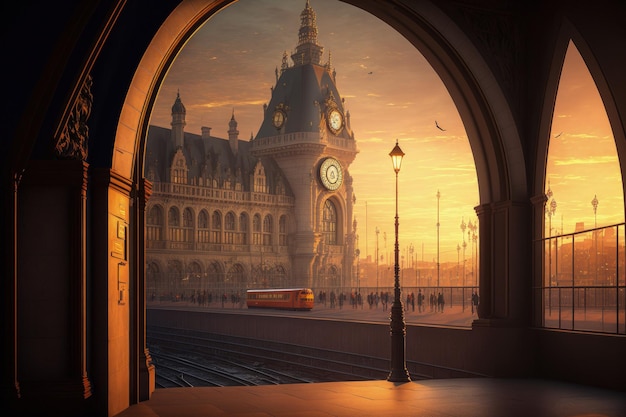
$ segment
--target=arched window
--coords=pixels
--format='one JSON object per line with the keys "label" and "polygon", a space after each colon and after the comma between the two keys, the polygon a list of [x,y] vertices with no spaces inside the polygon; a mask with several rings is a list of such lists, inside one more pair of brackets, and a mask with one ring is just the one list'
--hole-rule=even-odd
{"label": "arched window", "polygon": [[172,183],[177,184],[187,184],[187,174],[188,170],[184,155],[180,149],[175,154],[171,169],[171,179]]}
{"label": "arched window", "polygon": [[247,235],[248,237],[248,230],[249,224],[248,226],[249,219],[247,213],[241,213],[239,217],[239,228],[238,232],[236,236],[236,244],[246,245],[248,242]]}
{"label": "arched window", "polygon": [[538,305],[544,307],[538,311],[537,324],[545,327],[579,331],[620,332],[616,325],[624,316],[624,303],[620,299],[618,286],[624,286],[624,255],[615,249],[624,245],[624,202],[622,180],[615,140],[603,102],[592,75],[574,43],[570,41],[565,57],[555,101],[549,144],[546,171],[545,229],[543,243],[544,256],[543,283],[536,293]]}
{"label": "arched window", "polygon": [[261,218],[259,214],[255,214],[253,218],[253,244],[256,245],[260,245],[262,241],[261,236]]}
{"label": "arched window", "polygon": [[172,242],[179,242],[183,241],[183,235],[182,230],[180,226],[180,215],[179,210],[175,207],[171,207],[168,212],[168,239]]}
{"label": "arched window", "polygon": [[163,212],[161,206],[154,206],[150,208],[146,221],[146,239],[148,248],[160,248],[161,243],[163,239]]}
{"label": "arched window", "polygon": [[218,211],[214,211],[212,215],[211,238],[211,243],[222,243],[222,222],[221,215]]}
{"label": "arched window", "polygon": [[169,210],[168,215],[168,225],[172,227],[177,227],[180,225],[180,221],[179,212],[177,208],[172,206]]}
{"label": "arched window", "polygon": [[283,215],[282,215],[279,220],[279,245],[284,246],[288,245],[287,244],[287,216]]}
{"label": "arched window", "polygon": [[235,216],[233,212],[228,212],[225,217],[225,221],[224,228],[225,229],[224,238],[225,239],[224,243],[229,244],[234,244],[235,226]]}
{"label": "arched window", "polygon": [[208,214],[206,210],[202,210],[199,214],[198,219],[198,229],[197,234],[199,243],[208,243],[210,238],[210,232],[209,227]]}
{"label": "arched window", "polygon": [[329,245],[336,245],[338,241],[337,236],[337,214],[335,206],[333,202],[329,200],[326,200],[323,211],[323,218],[322,225],[325,243]]}
{"label": "arched window", "polygon": [[267,193],[266,178],[265,170],[261,162],[259,161],[256,166],[254,172],[253,180],[254,182],[254,186],[253,190],[257,193]]}
{"label": "arched window", "polygon": [[184,242],[192,243],[193,241],[194,216],[190,208],[186,208],[183,212],[183,228],[182,230],[183,234],[182,238]]}
{"label": "arched window", "polygon": [[263,221],[263,245],[266,246],[271,246],[272,244],[272,239],[273,221],[272,217],[270,215],[266,215]]}

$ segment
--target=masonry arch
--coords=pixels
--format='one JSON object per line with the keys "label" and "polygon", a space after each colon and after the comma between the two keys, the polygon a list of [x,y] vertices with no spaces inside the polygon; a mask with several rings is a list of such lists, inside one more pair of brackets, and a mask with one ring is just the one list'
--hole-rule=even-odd
{"label": "masonry arch", "polygon": [[[429,2],[418,2],[391,8],[380,8],[375,0],[349,0],[345,2],[359,7],[387,23],[401,34],[422,53],[442,80],[458,110],[466,131],[474,159],[478,181],[479,204],[476,208],[479,220],[480,286],[481,300],[479,318],[524,316],[524,301],[512,306],[507,304],[513,293],[523,290],[529,266],[518,261],[501,262],[497,259],[507,259],[510,251],[526,251],[527,243],[517,239],[511,244],[510,233],[524,235],[529,223],[526,201],[529,189],[523,148],[520,141],[517,125],[503,91],[489,65],[462,29],[441,10]],[[147,48],[139,65],[122,108],[114,146],[112,170],[136,183],[141,183],[144,170],[143,155],[149,118],[158,90],[167,70],[184,44],[203,23],[230,2],[220,0],[200,2],[184,0],[165,21]],[[405,27],[401,22],[408,17],[414,24]],[[497,285],[493,277],[506,281],[506,285]],[[505,71],[504,79],[512,79],[514,75]],[[499,231],[494,235],[494,226]]]}
{"label": "masonry arch", "polygon": [[[600,66],[586,39],[581,35],[573,24],[568,19],[563,18],[559,29],[549,74],[546,84],[544,100],[541,111],[540,125],[538,129],[538,135],[536,155],[535,159],[536,163],[534,176],[535,180],[532,184],[532,196],[542,196],[546,186],[546,180],[545,176],[547,164],[549,142],[555,103],[555,99],[559,85],[560,77],[569,42],[572,41],[585,62],[603,102],[613,134],[618,155],[624,155],[626,151],[626,138],[624,134],[626,127],[623,122],[623,118],[619,114],[616,100],[615,91],[608,83],[603,70]],[[626,174],[626,158],[619,158],[620,169],[623,179]],[[623,194],[626,195],[626,184],[623,180]]]}
{"label": "masonry arch", "polygon": [[[120,0],[97,2],[74,2],[65,9],[43,4],[18,10],[5,31],[15,39],[7,48],[23,65],[10,67],[11,79],[3,161],[5,195],[3,236],[8,243],[5,248],[3,291],[5,302],[3,380],[10,406],[34,406],[40,412],[55,404],[60,411],[93,408],[114,416],[131,402],[148,398],[150,358],[145,345],[146,275],[167,276],[167,258],[149,272],[144,252],[146,204],[151,194],[151,182],[143,180],[143,143],[156,93],[179,49],[207,18],[236,0],[170,0],[145,4]],[[590,11],[590,2],[555,2],[538,9],[522,3],[479,1],[394,0],[392,9],[375,0],[344,0],[383,20],[411,41],[429,61],[447,87],[465,124],[478,170],[479,189],[481,301],[497,305],[483,307],[472,331],[461,331],[463,352],[436,352],[443,365],[465,368],[490,375],[525,376],[534,371],[548,378],[560,375],[572,381],[619,385],[620,338],[538,330],[529,323],[531,277],[538,276],[529,255],[531,237],[541,235],[527,226],[544,189],[543,168],[538,166],[545,153],[536,142],[548,137],[544,103],[551,101],[549,71],[558,71],[551,61],[555,48],[565,47],[556,39],[570,22],[582,36],[573,31],[562,37],[572,38],[587,63],[605,103],[624,175],[626,87],[622,74],[625,61],[621,2],[608,1]],[[65,129],[87,114],[82,104],[93,104],[88,118],[89,134],[73,138],[74,152],[60,159],[57,145],[67,139]],[[42,222],[39,195],[43,189],[60,215]],[[47,303],[33,303],[28,290],[34,285],[59,291],[46,293]],[[55,360],[42,360],[41,343],[27,344],[29,336],[47,337],[46,349]],[[32,24],[46,29],[47,36],[37,38],[20,36]],[[514,62],[496,52],[519,53],[526,59]],[[508,37],[523,36],[518,48],[507,48]],[[520,30],[502,26],[508,18],[517,19]],[[62,256],[54,256],[54,264],[40,261],[58,249]],[[59,326],[52,339],[47,323],[53,319]],[[580,373],[571,374],[571,357],[576,357]],[[527,91],[506,89],[511,81]],[[94,98],[85,103],[83,92]]]}
{"label": "masonry arch", "polygon": [[[458,110],[465,127],[475,160],[481,204],[497,201],[522,199],[527,195],[526,178],[523,156],[515,122],[503,93],[486,63],[464,33],[436,7],[428,3],[405,6],[401,9],[381,10],[373,0],[348,0],[347,3],[360,7],[389,24],[411,42],[429,62],[445,84]],[[200,25],[230,2],[216,0],[203,2],[183,1],[163,24],[144,54],[121,110],[120,120],[135,120],[134,124],[120,123],[117,130],[112,161],[113,170],[130,179],[140,177],[143,170],[143,152],[151,108],[165,73],[186,41]],[[409,30],[397,21],[405,15],[420,23]],[[144,106],[136,106],[136,102],[142,102]]]}

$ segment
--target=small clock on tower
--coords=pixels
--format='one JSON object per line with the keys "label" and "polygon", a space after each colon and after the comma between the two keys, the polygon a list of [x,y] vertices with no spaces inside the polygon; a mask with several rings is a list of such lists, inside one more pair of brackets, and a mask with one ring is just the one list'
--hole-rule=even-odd
{"label": "small clock on tower", "polygon": [[332,133],[336,135],[342,130],[343,126],[343,116],[341,112],[336,108],[331,108],[328,112],[327,116],[328,126]]}

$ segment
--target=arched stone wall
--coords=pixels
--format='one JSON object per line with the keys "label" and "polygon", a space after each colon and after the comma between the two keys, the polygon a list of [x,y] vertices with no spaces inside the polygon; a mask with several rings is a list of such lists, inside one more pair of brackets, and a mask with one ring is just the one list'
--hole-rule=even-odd
{"label": "arched stone wall", "polygon": [[[522,290],[524,278],[531,271],[527,263],[511,261],[510,252],[527,253],[531,234],[527,232],[530,219],[526,165],[518,128],[511,109],[494,73],[472,42],[459,26],[440,9],[428,1],[407,3],[395,8],[380,7],[380,3],[370,0],[348,0],[347,2],[366,10],[389,24],[410,41],[427,59],[442,79],[458,109],[468,135],[477,171],[481,210],[476,210],[479,218],[480,252],[480,289],[482,300],[479,316],[484,319],[521,318],[526,300],[519,303],[511,303],[512,291]],[[123,106],[116,137],[112,165],[113,170],[124,176],[142,176],[142,155],[149,114],[165,72],[186,40],[192,35],[196,28],[228,2],[212,1],[189,1],[182,2],[165,21],[145,52],[136,73]],[[499,75],[507,79],[515,76],[504,69]],[[490,30],[498,31],[497,25],[505,23],[497,22]]]}
{"label": "arched stone wall", "polygon": [[[8,88],[6,151],[3,158],[3,236],[5,243],[3,273],[3,397],[18,402],[50,406],[46,399],[68,408],[96,401],[91,407],[111,416],[149,395],[149,356],[145,350],[144,247],[145,204],[151,192],[150,184],[142,180],[143,147],[151,109],[166,71],[186,41],[207,18],[232,2],[228,0],[190,0],[147,3],[115,1],[79,2],[66,9],[42,3],[21,12],[7,24],[9,58],[18,50],[21,65],[8,66],[13,82]],[[560,353],[566,348],[591,379],[606,380],[603,370],[613,370],[615,356],[597,354],[593,347],[613,347],[608,338],[551,333],[549,338],[531,329],[517,330],[529,323],[531,281],[539,272],[530,266],[532,238],[540,235],[541,210],[547,141],[558,74],[567,38],[572,37],[587,63],[603,100],[612,126],[623,175],[626,171],[626,84],[621,73],[626,62],[622,1],[599,2],[555,0],[535,9],[523,2],[480,2],[474,15],[467,13],[474,1],[344,0],[373,14],[403,34],[429,61],[449,90],[465,125],[477,169],[479,189],[481,320],[470,332],[476,343],[465,346],[480,358],[488,358],[483,365],[511,376],[538,357],[554,374],[572,367]],[[84,81],[93,75],[93,107],[90,122],[88,165],[57,160],[51,150],[66,122]],[[65,338],[77,354],[40,362],[29,374],[17,369],[16,361],[41,360],[38,344],[29,350],[17,329],[21,313],[28,317],[53,313]],[[497,31],[516,13],[525,26],[518,44],[524,59],[507,72],[507,56],[489,59],[489,52],[506,52],[506,42],[485,47],[481,29]],[[18,298],[18,282],[62,286],[71,281],[73,290],[48,299],[45,307]],[[41,190],[46,190],[47,208],[60,207],[54,223],[44,228],[46,236],[27,228],[40,218]],[[53,250],[60,250],[56,266],[45,274],[20,267],[33,265]],[[128,262],[110,256],[112,246],[127,237]],[[50,35],[31,42],[21,34],[35,25]],[[501,6],[511,8],[499,23],[497,9]],[[63,376],[50,375],[50,366],[60,366]],[[41,327],[28,330],[37,337],[49,330]],[[89,301],[80,286],[89,283]],[[511,357],[522,358],[515,364],[507,364]],[[122,284],[135,286],[119,293]],[[511,81],[525,91],[510,89]],[[67,217],[67,207],[79,214]],[[504,34],[515,38],[514,31],[503,30]],[[543,343],[527,339],[531,333]],[[78,306],[66,315],[68,305]],[[98,387],[91,391],[90,380]]]}

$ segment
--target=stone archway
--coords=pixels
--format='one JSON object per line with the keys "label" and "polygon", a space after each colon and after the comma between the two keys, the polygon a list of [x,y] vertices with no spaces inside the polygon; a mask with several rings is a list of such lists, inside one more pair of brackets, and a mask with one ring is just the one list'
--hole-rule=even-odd
{"label": "stone archway", "polygon": [[[522,257],[516,257],[517,261],[495,263],[495,259],[509,259],[511,235],[526,237],[524,229],[529,222],[527,207],[522,203],[527,197],[527,177],[524,158],[516,124],[501,88],[488,65],[461,29],[446,15],[432,4],[425,2],[403,4],[398,7],[381,9],[374,0],[346,0],[388,23],[409,40],[427,59],[444,82],[458,110],[466,129],[474,157],[479,186],[480,204],[477,208],[480,227],[480,290],[482,297],[479,316],[488,319],[522,316],[523,312],[519,305],[511,309],[507,307],[509,288],[516,289],[530,270]],[[146,50],[136,72],[121,110],[120,121],[117,130],[111,166],[114,173],[134,184],[132,188],[143,189],[143,161],[142,154],[151,108],[165,72],[184,43],[202,23],[230,1],[208,0],[204,2],[186,0],[181,3],[166,20]],[[405,18],[414,22],[409,32],[400,22]],[[144,258],[142,247],[138,247],[137,258],[140,263]],[[506,283],[495,288],[494,275]],[[521,238],[516,244],[524,248],[529,243]],[[141,281],[143,270],[141,266],[136,270]],[[134,230],[139,234],[143,224],[137,224]],[[502,306],[494,305],[501,298]],[[138,294],[145,287],[140,284]],[[498,233],[493,233],[496,222]],[[136,219],[143,219],[140,213]],[[498,248],[495,254],[492,248]]]}

